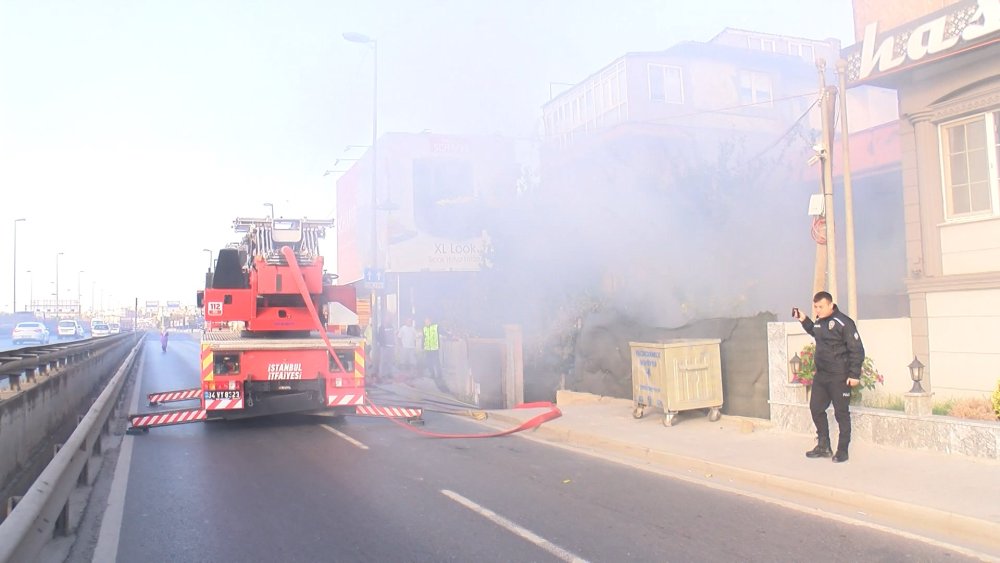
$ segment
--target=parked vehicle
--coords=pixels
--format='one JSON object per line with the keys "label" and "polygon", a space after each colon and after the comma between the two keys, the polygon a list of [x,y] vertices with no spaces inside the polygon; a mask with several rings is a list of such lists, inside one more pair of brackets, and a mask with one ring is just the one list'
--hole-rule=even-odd
{"label": "parked vehicle", "polygon": [[102,337],[107,336],[111,334],[111,330],[109,325],[103,321],[96,320],[91,322],[91,331],[92,337]]}
{"label": "parked vehicle", "polygon": [[71,338],[80,338],[84,337],[84,330],[81,324],[75,320],[60,320],[57,326],[57,335],[60,339]]}
{"label": "parked vehicle", "polygon": [[50,331],[42,322],[21,322],[16,325],[12,332],[12,343],[15,345],[29,343],[48,344],[50,339]]}

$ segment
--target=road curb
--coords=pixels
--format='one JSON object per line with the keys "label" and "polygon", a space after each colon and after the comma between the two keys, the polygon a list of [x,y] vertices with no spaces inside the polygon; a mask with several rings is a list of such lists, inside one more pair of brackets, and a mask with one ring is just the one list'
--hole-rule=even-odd
{"label": "road curb", "polygon": [[[818,499],[848,511],[860,512],[882,523],[944,542],[953,543],[958,540],[970,548],[1000,555],[1000,523],[990,521],[858,491],[833,487],[787,476],[776,475],[651,448],[558,426],[550,423],[541,426],[532,431],[530,435],[541,440],[606,451],[657,465],[669,470],[693,472],[703,482],[720,484],[726,478],[745,484],[754,485],[771,492],[805,496]],[[518,417],[492,411],[489,418],[509,424],[518,424],[522,422]]]}

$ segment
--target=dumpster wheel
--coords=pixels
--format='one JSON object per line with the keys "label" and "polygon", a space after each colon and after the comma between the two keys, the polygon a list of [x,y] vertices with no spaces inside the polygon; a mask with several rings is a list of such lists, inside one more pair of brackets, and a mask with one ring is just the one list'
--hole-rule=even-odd
{"label": "dumpster wheel", "polygon": [[635,419],[641,419],[644,415],[644,409],[643,405],[638,405],[633,408],[632,415]]}
{"label": "dumpster wheel", "polygon": [[663,419],[663,425],[669,427],[673,426],[675,422],[677,413],[669,412],[665,412]]}
{"label": "dumpster wheel", "polygon": [[721,409],[718,407],[712,407],[709,412],[708,417],[709,421],[714,422],[720,420],[721,416]]}

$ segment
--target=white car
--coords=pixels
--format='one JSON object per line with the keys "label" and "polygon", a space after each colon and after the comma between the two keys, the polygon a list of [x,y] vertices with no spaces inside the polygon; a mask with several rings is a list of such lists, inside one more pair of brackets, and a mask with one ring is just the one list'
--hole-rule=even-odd
{"label": "white car", "polygon": [[30,342],[41,344],[49,344],[50,333],[47,327],[41,322],[22,322],[17,324],[12,332],[12,343],[16,345]]}
{"label": "white car", "polygon": [[84,331],[82,326],[77,320],[61,320],[57,325],[57,335],[60,339],[67,338],[79,338],[84,336]]}
{"label": "white car", "polygon": [[120,329],[120,323],[110,322],[108,324],[110,330],[110,334],[120,334],[121,330]]}
{"label": "white car", "polygon": [[91,331],[92,337],[102,337],[107,336],[111,334],[111,330],[108,324],[102,321],[91,321]]}

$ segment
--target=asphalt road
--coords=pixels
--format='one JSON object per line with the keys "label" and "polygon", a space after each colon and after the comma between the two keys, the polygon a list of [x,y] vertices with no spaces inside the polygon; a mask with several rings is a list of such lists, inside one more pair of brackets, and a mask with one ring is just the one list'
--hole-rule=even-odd
{"label": "asphalt road", "polygon": [[[520,438],[470,439],[433,439],[418,435],[383,419],[349,418],[343,421],[317,417],[293,416],[231,423],[204,423],[153,429],[146,435],[124,437],[123,464],[116,467],[106,511],[87,511],[103,518],[100,543],[92,537],[77,542],[69,561],[90,561],[96,553],[115,553],[118,561],[571,561],[965,561],[964,556],[884,532],[825,519],[734,494],[711,489]],[[142,364],[141,393],[197,385],[197,344],[178,339],[164,355],[153,340],[147,340]],[[484,433],[489,430],[471,421],[430,412],[425,429],[440,432]],[[124,486],[123,500],[116,500],[116,487]]]}

